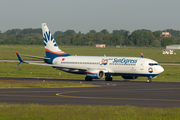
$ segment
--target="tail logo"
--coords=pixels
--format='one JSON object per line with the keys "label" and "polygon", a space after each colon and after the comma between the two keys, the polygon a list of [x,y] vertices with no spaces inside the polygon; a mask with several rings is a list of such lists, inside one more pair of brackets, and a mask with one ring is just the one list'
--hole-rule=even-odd
{"label": "tail logo", "polygon": [[57,46],[57,44],[50,32],[49,30],[49,34],[46,30],[46,34],[45,32],[43,36],[44,41],[44,45],[47,46],[48,42],[52,41],[51,42],[55,45],[53,46]]}

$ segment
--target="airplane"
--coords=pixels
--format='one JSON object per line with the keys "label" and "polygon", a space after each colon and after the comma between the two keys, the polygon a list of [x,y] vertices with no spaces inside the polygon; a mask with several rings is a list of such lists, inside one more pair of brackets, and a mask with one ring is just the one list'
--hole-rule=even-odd
{"label": "airplane", "polygon": [[[21,64],[21,63],[25,63],[37,65],[51,66],[57,70],[65,71],[65,72],[77,74],[86,74],[85,81],[92,81],[92,79],[103,79],[105,76],[105,81],[112,81],[112,76],[122,76],[122,78],[127,79],[136,79],[139,77],[148,77],[147,82],[150,83],[152,82],[152,78],[154,78],[158,75],[164,71],[163,67],[159,65],[159,63],[151,59],[145,58],[144,59],[143,53],[141,53],[141,57],[120,57],[98,56],[72,56],[69,54],[61,50],[58,46],[49,29],[48,28],[46,23],[42,23],[42,31],[45,49],[46,56],[44,57],[33,56],[17,54],[19,53],[15,50],[20,63],[17,64],[17,66]],[[23,61],[21,57],[19,56],[23,56],[36,58],[43,59],[45,63],[37,63],[27,62]]]}

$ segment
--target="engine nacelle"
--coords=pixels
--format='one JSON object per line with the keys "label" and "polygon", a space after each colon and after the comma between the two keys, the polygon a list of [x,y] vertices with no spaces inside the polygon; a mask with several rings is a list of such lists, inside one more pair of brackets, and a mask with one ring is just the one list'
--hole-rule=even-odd
{"label": "engine nacelle", "polygon": [[122,78],[127,79],[137,79],[139,77],[137,76],[122,76]]}
{"label": "engine nacelle", "polygon": [[104,78],[105,74],[104,71],[100,70],[89,70],[88,72],[87,70],[86,76],[91,78],[94,79],[100,79]]}

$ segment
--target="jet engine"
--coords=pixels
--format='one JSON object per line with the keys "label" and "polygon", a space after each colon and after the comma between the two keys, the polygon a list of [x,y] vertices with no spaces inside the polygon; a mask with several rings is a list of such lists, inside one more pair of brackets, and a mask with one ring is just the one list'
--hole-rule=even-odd
{"label": "jet engine", "polygon": [[100,70],[96,70],[95,68],[95,70],[91,70],[87,71],[86,76],[93,79],[100,79],[104,78],[105,75],[104,71]]}
{"label": "jet engine", "polygon": [[139,77],[137,76],[122,76],[122,78],[127,79],[137,79]]}

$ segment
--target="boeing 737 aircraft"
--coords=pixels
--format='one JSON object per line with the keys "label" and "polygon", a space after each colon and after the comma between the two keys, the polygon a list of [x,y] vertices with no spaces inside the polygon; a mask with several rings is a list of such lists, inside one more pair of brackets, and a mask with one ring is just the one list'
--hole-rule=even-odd
{"label": "boeing 737 aircraft", "polygon": [[[46,56],[45,57],[41,57],[25,55],[19,55],[16,50],[16,53],[18,58],[20,62],[17,66],[22,63],[27,63],[36,65],[40,65],[51,66],[57,70],[61,70],[67,72],[77,74],[84,74],[86,75],[85,80],[88,81],[92,81],[92,79],[101,79],[105,77],[106,82],[107,81],[112,81],[112,76],[121,76],[125,79],[135,79],[139,77],[140,76],[146,77],[148,78],[147,82],[152,82],[152,80],[150,80],[164,71],[164,69],[155,61],[147,58],[143,58],[143,54],[141,57],[121,57],[91,56],[72,56],[65,52],[61,51],[52,35],[47,26],[46,23],[42,23],[42,30],[44,42]],[[21,58],[20,56],[23,56],[36,58],[43,59],[47,64],[42,63],[38,63],[24,62]]]}

